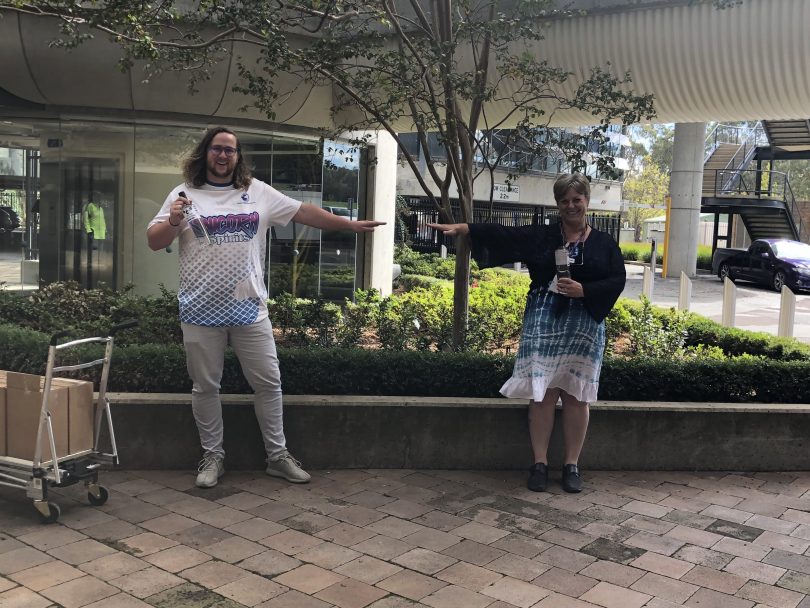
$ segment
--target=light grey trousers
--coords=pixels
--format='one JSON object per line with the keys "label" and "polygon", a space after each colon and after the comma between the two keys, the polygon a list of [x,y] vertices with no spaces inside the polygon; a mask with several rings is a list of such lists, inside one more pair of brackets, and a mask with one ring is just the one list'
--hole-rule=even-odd
{"label": "light grey trousers", "polygon": [[224,457],[222,408],[220,397],[220,384],[223,372],[225,351],[227,344],[232,347],[239,360],[244,376],[254,391],[254,409],[262,435],[268,459],[275,460],[286,451],[283,427],[283,408],[279,366],[270,320],[266,319],[250,325],[230,327],[208,327],[182,323],[183,337],[189,374],[193,382],[192,395],[192,407],[204,453]]}

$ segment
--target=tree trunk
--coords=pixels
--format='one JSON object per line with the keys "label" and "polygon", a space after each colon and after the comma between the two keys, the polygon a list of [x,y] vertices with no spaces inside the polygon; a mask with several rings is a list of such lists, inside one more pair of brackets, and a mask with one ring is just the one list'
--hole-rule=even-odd
{"label": "tree trunk", "polygon": [[469,283],[470,271],[470,241],[468,236],[461,236],[456,238],[456,259],[454,289],[453,311],[452,348],[457,351],[462,350],[465,344],[468,324]]}

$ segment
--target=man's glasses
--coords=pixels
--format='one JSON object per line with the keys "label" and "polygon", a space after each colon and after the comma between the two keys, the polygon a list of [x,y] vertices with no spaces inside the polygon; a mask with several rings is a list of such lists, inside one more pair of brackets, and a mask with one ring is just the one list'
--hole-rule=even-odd
{"label": "man's glasses", "polygon": [[218,156],[223,153],[229,158],[235,155],[238,151],[237,149],[229,146],[212,145],[208,149],[209,153]]}

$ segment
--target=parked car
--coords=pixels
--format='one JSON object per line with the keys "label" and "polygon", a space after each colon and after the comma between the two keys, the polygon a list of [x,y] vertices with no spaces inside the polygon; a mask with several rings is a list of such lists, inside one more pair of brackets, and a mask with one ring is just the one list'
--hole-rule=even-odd
{"label": "parked car", "polygon": [[781,239],[757,239],[745,251],[737,251],[726,249],[716,251],[713,267],[721,280],[727,277],[731,280],[747,280],[764,285],[780,291],[785,285],[793,291],[810,290],[810,245],[796,241]]}
{"label": "parked car", "polygon": [[0,206],[0,233],[11,232],[20,227],[21,223],[19,216],[13,208],[9,206]]}
{"label": "parked car", "polygon": [[346,217],[352,220],[357,220],[357,210],[351,210],[351,211],[347,208],[340,207],[324,206],[323,209],[333,214],[341,216]]}

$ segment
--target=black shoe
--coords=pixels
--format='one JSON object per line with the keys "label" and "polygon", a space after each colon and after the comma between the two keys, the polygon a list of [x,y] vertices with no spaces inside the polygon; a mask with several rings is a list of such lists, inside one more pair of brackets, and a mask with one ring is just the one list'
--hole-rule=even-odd
{"label": "black shoe", "polygon": [[567,464],[563,466],[561,482],[564,491],[570,493],[579,493],[582,489],[582,481],[578,467],[576,464]]}
{"label": "black shoe", "polygon": [[541,492],[546,490],[548,477],[547,464],[538,462],[533,465],[529,468],[530,474],[527,484],[528,489],[535,492]]}

